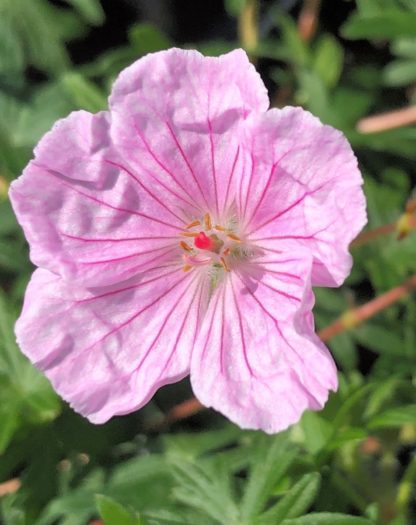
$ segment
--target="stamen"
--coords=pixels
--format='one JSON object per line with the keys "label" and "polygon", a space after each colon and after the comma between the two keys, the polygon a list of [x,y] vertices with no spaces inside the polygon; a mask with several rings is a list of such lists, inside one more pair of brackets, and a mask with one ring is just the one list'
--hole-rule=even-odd
{"label": "stamen", "polygon": [[210,215],[207,212],[204,217],[204,222],[206,231],[207,230],[211,230],[212,228],[212,224]]}
{"label": "stamen", "polygon": [[229,233],[227,234],[228,238],[229,238],[237,242],[241,242],[241,239],[236,235],[232,233]]}
{"label": "stamen", "polygon": [[228,256],[229,255],[231,251],[229,247],[227,248],[223,251],[223,255],[226,256]]}
{"label": "stamen", "polygon": [[189,229],[190,229],[197,226],[201,226],[199,225],[201,224],[199,220],[196,220],[190,223],[184,228]]}
{"label": "stamen", "polygon": [[194,238],[199,236],[199,233],[197,232],[184,232],[180,234],[181,236]]}
{"label": "stamen", "polygon": [[221,257],[220,260],[220,262],[225,271],[230,272],[230,269],[225,261],[223,257]]}
{"label": "stamen", "polygon": [[182,249],[183,249],[188,252],[192,252],[193,251],[191,247],[185,242],[184,241],[180,241],[180,243],[179,243]]}
{"label": "stamen", "polygon": [[182,269],[184,271],[182,272],[187,272],[191,270],[193,267],[193,266],[186,264],[185,264]]}
{"label": "stamen", "polygon": [[215,229],[219,231],[226,231],[226,229],[220,225],[215,225],[214,228]]}

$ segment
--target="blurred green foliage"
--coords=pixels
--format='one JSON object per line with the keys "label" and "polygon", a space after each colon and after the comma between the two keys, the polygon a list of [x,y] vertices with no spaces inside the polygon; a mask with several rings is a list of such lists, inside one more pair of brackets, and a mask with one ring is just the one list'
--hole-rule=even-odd
{"label": "blurred green foliage", "polygon": [[[132,21],[121,46],[103,50],[90,60],[75,65],[70,51],[73,41],[81,42],[107,19],[99,0],[0,0],[0,494],[0,522],[6,525],[86,525],[94,518],[107,525],[411,525],[416,523],[416,300],[412,294],[355,329],[338,335],[329,343],[340,369],[340,388],[321,413],[306,413],[299,424],[276,436],[240,430],[215,413],[205,412],[169,427],[158,425],[165,411],[191,394],[187,384],[170,387],[140,412],[96,428],[64,406],[44,379],[17,349],[12,330],[32,268],[25,243],[6,196],[5,187],[25,166],[38,139],[58,119],[79,108],[95,112],[105,108],[110,85],[120,70],[144,54],[173,46],[175,41],[159,27],[149,22]],[[324,0],[322,14],[341,8],[349,15],[334,26],[322,20],[312,40],[302,39],[295,19],[302,3],[277,1],[259,1],[259,44],[250,51],[269,87],[272,104],[302,104],[325,122],[341,129],[352,142],[364,173],[370,229],[398,220],[415,186],[416,128],[412,126],[368,134],[357,132],[357,122],[365,115],[415,103],[416,88],[416,0]],[[351,276],[341,290],[316,289],[315,317],[318,328],[326,326],[356,302],[361,303],[399,284],[416,271],[416,243],[414,234],[400,241],[393,235],[385,236],[354,250],[355,265]],[[234,34],[185,44],[216,55],[239,46]],[[246,1],[225,0],[221,17],[236,28]],[[21,488],[6,494],[1,483],[18,477]],[[175,18],[174,3],[165,2],[169,17]]]}

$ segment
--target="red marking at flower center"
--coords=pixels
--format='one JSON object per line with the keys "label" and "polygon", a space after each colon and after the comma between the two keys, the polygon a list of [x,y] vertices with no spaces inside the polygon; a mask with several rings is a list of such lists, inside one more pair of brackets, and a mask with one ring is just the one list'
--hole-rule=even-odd
{"label": "red marking at flower center", "polygon": [[213,239],[212,238],[207,236],[204,232],[200,232],[198,236],[194,238],[194,241],[195,247],[203,250],[214,251],[215,247],[215,243]]}

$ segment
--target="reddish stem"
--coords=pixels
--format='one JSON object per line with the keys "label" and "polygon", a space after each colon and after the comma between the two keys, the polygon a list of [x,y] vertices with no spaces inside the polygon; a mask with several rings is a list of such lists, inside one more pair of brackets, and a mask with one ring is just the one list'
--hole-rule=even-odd
{"label": "reddish stem", "polygon": [[319,337],[325,342],[342,332],[359,324],[370,318],[398,301],[404,297],[416,287],[416,275],[415,275],[399,286],[398,286],[360,306],[351,310],[337,319],[332,323],[318,333]]}
{"label": "reddish stem", "polygon": [[385,113],[364,118],[357,123],[357,130],[363,133],[373,133],[385,131],[409,125],[416,123],[416,106],[411,106],[409,107]]}
{"label": "reddish stem", "polygon": [[304,0],[303,6],[299,16],[298,23],[298,31],[300,36],[303,41],[307,42],[311,40],[315,34],[318,24],[318,20],[321,2],[321,0]]}

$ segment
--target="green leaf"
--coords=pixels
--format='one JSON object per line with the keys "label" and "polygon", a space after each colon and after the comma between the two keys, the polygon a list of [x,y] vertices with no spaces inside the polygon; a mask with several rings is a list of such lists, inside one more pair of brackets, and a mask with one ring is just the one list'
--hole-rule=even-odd
{"label": "green leaf", "polygon": [[169,38],[155,26],[149,23],[140,23],[132,26],[130,29],[128,34],[130,43],[138,57],[148,53],[163,50],[172,47],[173,44]]}
{"label": "green leaf", "polygon": [[245,4],[245,0],[225,0],[225,8],[229,15],[234,17],[238,17],[242,10]]}
{"label": "green leaf", "polygon": [[339,42],[331,35],[325,34],[318,41],[315,48],[313,60],[313,68],[325,85],[330,88],[336,86],[342,71],[344,54],[343,49]]}
{"label": "green leaf", "polygon": [[277,483],[285,474],[299,452],[296,447],[288,442],[288,437],[287,433],[282,433],[272,438],[268,437],[261,439],[250,470],[250,476],[245,489],[241,503],[241,517],[243,522],[248,521],[256,516],[262,511],[265,504],[271,495]]}
{"label": "green leaf", "polygon": [[84,17],[86,21],[93,25],[99,25],[103,23],[105,18],[104,12],[99,0],[65,0],[70,4]]}
{"label": "green leaf", "polygon": [[84,109],[91,112],[97,112],[103,110],[107,107],[107,103],[106,98],[99,88],[92,82],[84,78],[81,74],[74,72],[68,72],[63,75],[61,79],[62,85],[67,94],[73,102],[74,106],[80,109]]}
{"label": "green leaf", "polygon": [[366,346],[375,352],[397,356],[404,353],[404,342],[399,333],[383,326],[378,325],[374,323],[364,324],[354,331],[354,337],[358,342],[364,346]]}
{"label": "green leaf", "polygon": [[140,525],[141,520],[136,516],[127,510],[117,502],[107,496],[97,495],[96,498],[96,504],[100,516],[104,521],[105,525]]}
{"label": "green leaf", "polygon": [[9,444],[14,434],[18,427],[20,422],[19,413],[19,403],[14,402],[14,404],[11,399],[7,404],[2,404],[0,407],[0,419],[1,423],[0,428],[0,454],[4,454],[3,453]]}
{"label": "green leaf", "polygon": [[335,337],[329,342],[329,346],[333,352],[336,360],[342,367],[345,370],[351,370],[356,368],[358,363],[358,352],[352,336],[350,332],[345,332],[339,334]]}
{"label": "green leaf", "polygon": [[281,525],[373,525],[373,522],[364,518],[335,513],[312,513],[299,518],[285,520]]}
{"label": "green leaf", "polygon": [[238,510],[234,500],[229,474],[225,469],[221,469],[216,465],[200,462],[195,464],[181,460],[171,462],[174,469],[174,474],[177,485],[173,491],[174,498],[185,505],[204,513],[217,523],[237,523],[238,514]]}
{"label": "green leaf", "polygon": [[277,17],[277,23],[280,27],[282,32],[282,38],[286,53],[286,60],[291,62],[298,67],[304,67],[310,62],[310,51],[307,45],[301,38],[296,24],[292,18],[278,14]]}
{"label": "green leaf", "polygon": [[24,54],[22,44],[10,21],[7,17],[0,18],[0,78],[4,76],[23,71],[25,65]]}
{"label": "green leaf", "polygon": [[242,431],[237,426],[231,425],[227,425],[224,429],[206,432],[202,432],[196,435],[192,434],[184,433],[173,434],[164,436],[163,440],[165,445],[167,457],[182,458],[186,460],[192,460],[212,450],[230,445],[239,437],[242,435]]}
{"label": "green leaf", "polygon": [[416,404],[408,405],[390,409],[376,416],[369,421],[368,426],[370,429],[387,428],[399,428],[404,425],[410,423],[416,423]]}
{"label": "green leaf", "polygon": [[299,72],[298,77],[301,92],[300,97],[303,102],[312,113],[320,118],[324,123],[332,123],[332,119],[333,117],[330,108],[329,96],[327,88],[320,77],[316,73],[316,72],[304,69]]}
{"label": "green leaf", "polygon": [[321,478],[319,473],[310,473],[305,475],[273,506],[255,520],[254,525],[277,525],[286,518],[294,518],[299,516],[308,509],[315,499],[320,485]]}
{"label": "green leaf", "polygon": [[63,87],[59,82],[45,84],[38,88],[30,104],[21,111],[16,128],[14,139],[17,145],[27,145],[33,147],[43,134],[50,129],[56,120],[67,116],[70,111],[76,109],[76,105]]}
{"label": "green leaf", "polygon": [[320,414],[310,411],[306,411],[303,415],[300,424],[304,434],[304,445],[311,454],[315,454],[325,447],[328,441],[332,431],[330,423],[323,418]]}
{"label": "green leaf", "polygon": [[396,9],[387,9],[371,16],[362,16],[355,12],[344,25],[342,29],[342,33],[346,38],[355,39],[388,39],[398,37],[412,37],[416,36],[416,13],[413,13]]}
{"label": "green leaf", "polygon": [[416,58],[416,40],[413,38],[398,38],[392,42],[391,47],[391,51],[396,55],[407,58]]}
{"label": "green leaf", "polygon": [[391,86],[402,86],[410,84],[416,81],[416,58],[412,60],[408,59],[398,60],[392,62],[386,66],[383,72],[383,80],[386,85]]}

